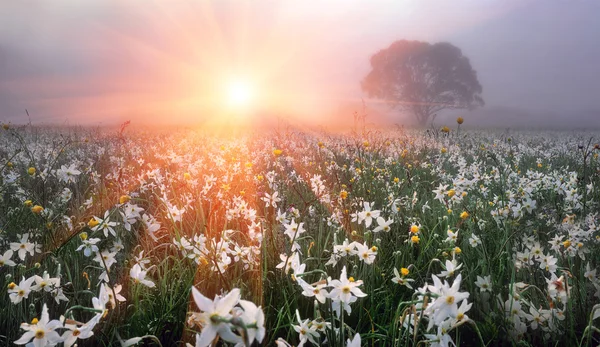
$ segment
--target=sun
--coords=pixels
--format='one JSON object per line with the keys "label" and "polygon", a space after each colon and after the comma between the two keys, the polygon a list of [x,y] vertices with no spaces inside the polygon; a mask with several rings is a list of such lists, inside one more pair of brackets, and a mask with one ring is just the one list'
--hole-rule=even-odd
{"label": "sun", "polygon": [[227,89],[227,102],[230,107],[237,108],[250,107],[255,98],[255,88],[246,80],[237,79],[229,82]]}

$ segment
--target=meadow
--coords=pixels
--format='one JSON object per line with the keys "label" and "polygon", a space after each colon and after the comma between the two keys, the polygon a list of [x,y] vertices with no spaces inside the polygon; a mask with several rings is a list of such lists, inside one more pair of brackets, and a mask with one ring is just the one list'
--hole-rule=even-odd
{"label": "meadow", "polygon": [[43,346],[217,345],[318,346],[450,346],[540,345],[597,346],[600,342],[600,216],[600,138],[597,133],[566,131],[464,130],[459,123],[428,130],[393,128],[386,130],[362,128],[338,133],[290,128],[221,136],[205,130],[148,131],[125,124],[119,129],[42,127],[5,125],[0,131],[0,286],[0,344]]}

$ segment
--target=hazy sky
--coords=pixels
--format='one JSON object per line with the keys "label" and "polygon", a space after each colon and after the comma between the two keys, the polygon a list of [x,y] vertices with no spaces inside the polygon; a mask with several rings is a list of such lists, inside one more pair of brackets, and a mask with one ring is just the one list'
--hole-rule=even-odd
{"label": "hazy sky", "polygon": [[432,42],[447,41],[461,48],[476,70],[484,90],[485,110],[514,109],[533,114],[551,112],[568,115],[595,111],[600,124],[600,65],[597,60],[600,55],[600,1],[590,0],[441,0],[435,1],[379,0],[299,1],[293,0],[201,1],[148,1],[74,0],[28,1],[0,1],[0,121],[23,121],[26,107],[35,121],[95,124],[117,122],[127,119],[161,122],[190,121],[223,112],[227,84],[232,80],[241,79],[252,83],[256,96],[253,108],[276,114],[297,114],[312,117],[329,114],[364,97],[358,82],[369,72],[368,57],[400,38]]}

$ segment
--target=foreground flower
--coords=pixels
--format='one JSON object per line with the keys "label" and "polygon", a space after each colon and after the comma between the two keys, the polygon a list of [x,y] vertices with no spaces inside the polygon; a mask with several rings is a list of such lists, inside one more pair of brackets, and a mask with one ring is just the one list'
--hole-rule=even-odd
{"label": "foreground flower", "polygon": [[330,293],[330,298],[335,301],[340,301],[344,303],[350,303],[353,296],[359,297],[363,297],[367,296],[358,286],[362,285],[362,280],[356,281],[351,277],[348,280],[347,276],[346,267],[344,266],[341,273],[339,281],[336,279],[329,282],[333,289]]}
{"label": "foreground flower", "polygon": [[56,320],[49,321],[48,309],[45,303],[43,306],[41,318],[40,320],[34,319],[33,324],[22,323],[20,328],[26,331],[18,340],[14,341],[14,344],[23,345],[29,342],[33,339],[32,343],[34,347],[41,347],[49,345],[54,345],[62,341],[61,336],[54,330],[62,326],[61,325],[60,321]]}
{"label": "foreground flower", "polygon": [[223,297],[215,296],[215,300],[211,300],[202,295],[195,287],[192,287],[192,293],[195,303],[202,312],[199,316],[201,321],[204,325],[200,336],[196,342],[196,347],[205,347],[211,344],[218,334],[222,339],[228,342],[235,343],[240,342],[240,338],[232,332],[230,326],[227,322],[231,319],[231,311],[239,302],[241,297],[240,290],[236,288]]}
{"label": "foreground flower", "polygon": [[[89,338],[94,335],[93,329],[100,319],[100,316],[96,316],[87,323],[83,324],[69,320],[65,320],[64,328],[66,329],[62,335],[62,339],[65,347],[69,347],[74,345],[78,339],[85,339]],[[61,320],[65,319],[61,316]]]}
{"label": "foreground flower", "polygon": [[261,307],[257,307],[253,302],[245,300],[240,300],[239,304],[244,310],[243,314],[240,316],[244,323],[247,328],[247,339],[250,344],[255,340],[259,343],[261,343],[265,336],[266,330],[264,326],[265,321],[265,317]]}
{"label": "foreground flower", "polygon": [[469,297],[469,292],[459,292],[459,289],[461,281],[461,274],[459,274],[454,281],[452,286],[449,285],[447,281],[442,282],[437,276],[433,275],[432,278],[434,282],[434,285],[428,285],[428,290],[436,296],[431,305],[426,308],[425,313],[429,315],[434,323],[439,326],[442,322],[448,318],[457,318],[458,312],[458,304]]}

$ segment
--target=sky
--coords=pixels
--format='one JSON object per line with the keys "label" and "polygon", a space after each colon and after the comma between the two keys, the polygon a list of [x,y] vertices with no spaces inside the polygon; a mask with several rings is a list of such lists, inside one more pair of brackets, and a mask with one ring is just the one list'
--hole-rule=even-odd
{"label": "sky", "polygon": [[[68,0],[38,1],[0,1],[0,121],[25,122],[27,109],[34,123],[83,124],[112,124],[124,121],[164,124],[205,122],[212,118],[244,117],[250,114],[318,122],[352,122],[351,112],[364,100],[384,121],[395,122],[406,117],[395,110],[381,109],[360,90],[360,81],[370,70],[369,57],[399,39],[453,43],[470,59],[483,87],[484,108],[462,114],[476,123],[496,125],[534,124],[542,119],[561,124],[573,124],[573,120],[600,124],[600,100],[598,96],[600,43],[599,0],[441,0],[419,1],[397,0],[219,0],[159,1],[137,0]],[[232,105],[232,87],[236,85],[248,90],[242,105]]]}

